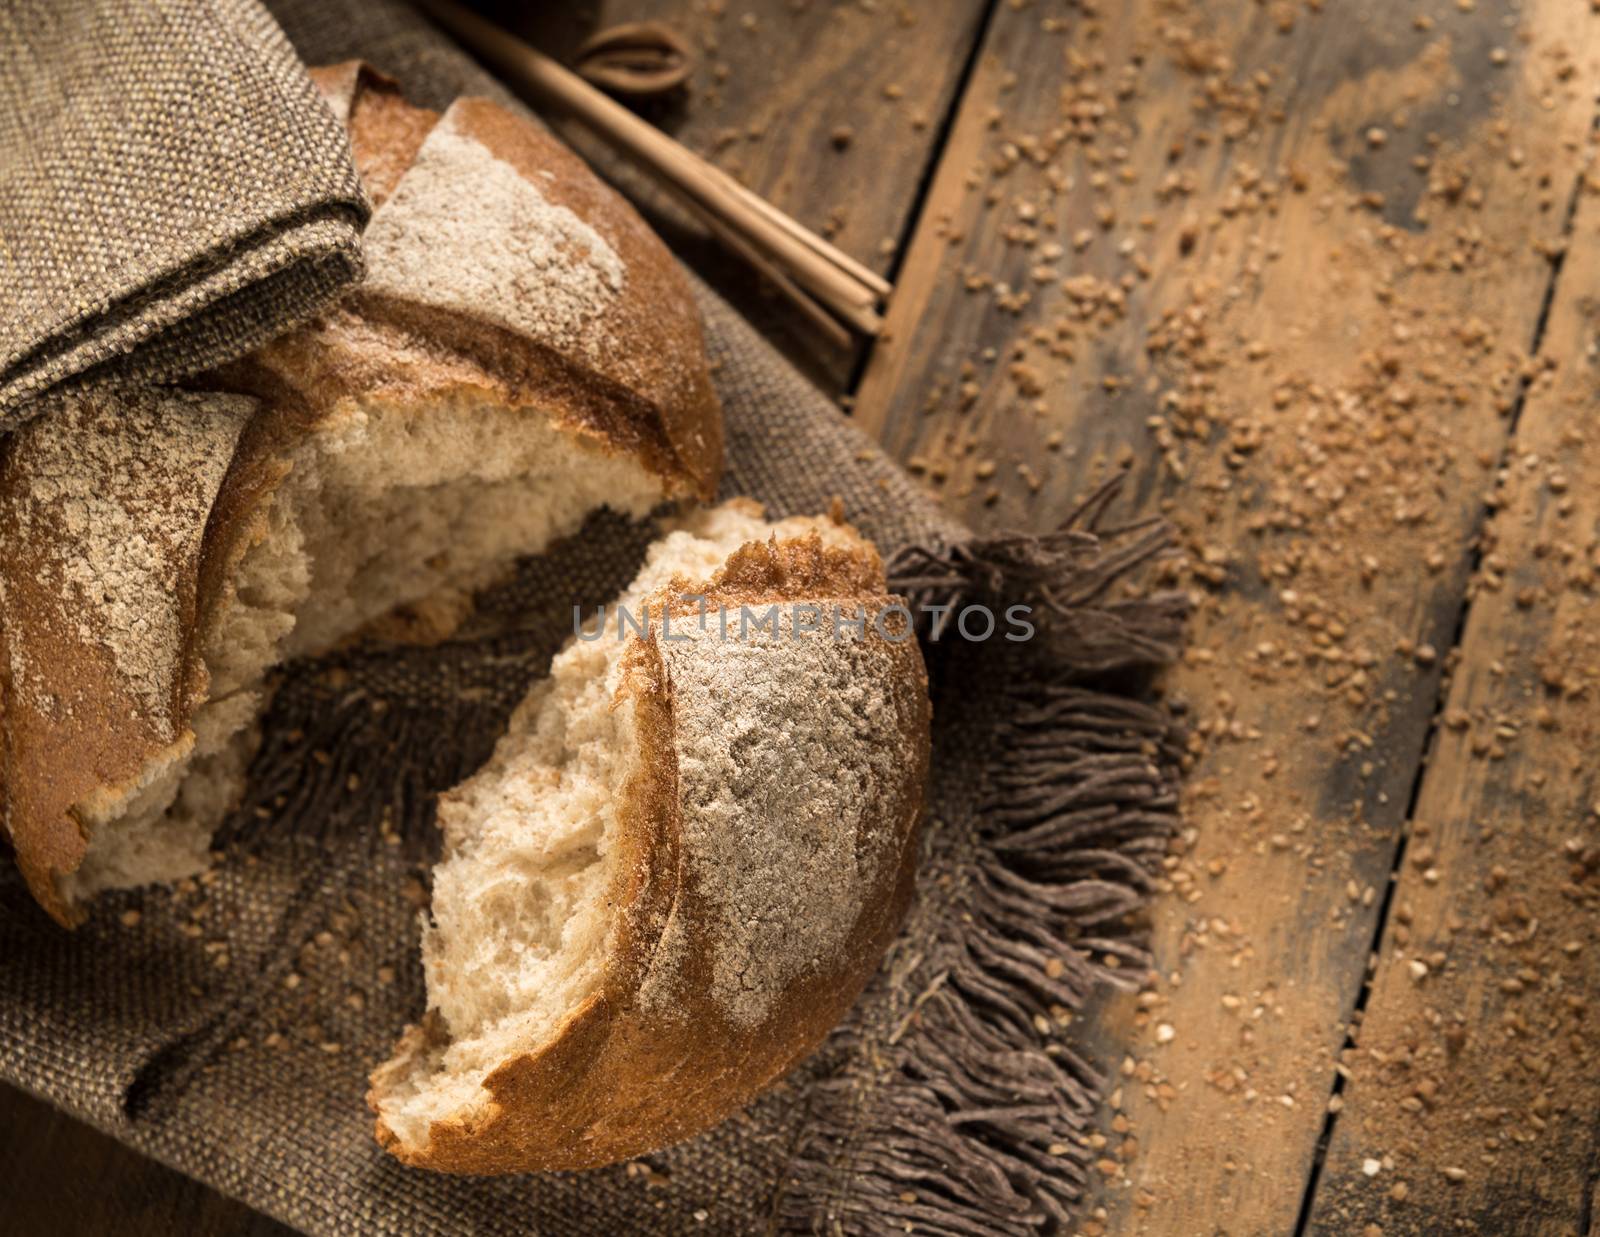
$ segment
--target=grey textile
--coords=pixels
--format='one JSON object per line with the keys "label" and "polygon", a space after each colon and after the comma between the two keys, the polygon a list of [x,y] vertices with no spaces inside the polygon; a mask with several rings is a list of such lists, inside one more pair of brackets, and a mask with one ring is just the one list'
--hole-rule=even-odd
{"label": "grey textile", "polygon": [[361,273],[359,233],[370,212],[351,164],[344,130],[318,96],[278,26],[254,0],[0,0],[0,430],[15,425],[39,393],[94,373],[168,381],[233,358],[315,311]]}

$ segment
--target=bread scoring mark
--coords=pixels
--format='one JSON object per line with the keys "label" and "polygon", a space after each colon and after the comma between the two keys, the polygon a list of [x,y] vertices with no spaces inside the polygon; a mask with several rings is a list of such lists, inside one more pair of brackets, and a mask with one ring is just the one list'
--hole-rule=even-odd
{"label": "bread scoring mark", "polygon": [[[34,559],[28,603],[38,608],[47,624],[75,635],[84,646],[105,649],[118,680],[164,742],[174,739],[172,714],[181,667],[183,625],[206,524],[240,434],[256,403],[242,396],[136,391],[64,397],[17,434],[9,455],[7,474],[27,480],[5,499],[4,533],[19,555]],[[11,642],[13,684],[27,691],[26,650]],[[31,702],[47,711],[49,698]]]}
{"label": "bread scoring mark", "polygon": [[600,232],[568,208],[550,201],[535,183],[462,129],[453,110],[430,133],[390,198],[376,212],[365,236],[369,288],[376,292],[474,316],[597,362],[611,352],[613,344],[597,326],[627,286],[627,266]]}

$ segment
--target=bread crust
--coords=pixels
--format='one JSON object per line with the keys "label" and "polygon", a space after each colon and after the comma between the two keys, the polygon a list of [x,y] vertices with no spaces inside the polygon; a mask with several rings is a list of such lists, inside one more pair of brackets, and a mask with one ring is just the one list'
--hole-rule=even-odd
{"label": "bread crust", "polygon": [[[379,1143],[406,1163],[445,1172],[483,1174],[594,1168],[646,1153],[695,1135],[731,1114],[816,1048],[859,995],[880,962],[911,900],[930,740],[930,710],[925,669],[915,639],[873,641],[878,673],[893,685],[904,726],[894,740],[905,756],[898,778],[872,802],[864,827],[892,838],[893,859],[880,867],[839,952],[789,984],[755,1025],[739,1025],[713,997],[711,974],[720,925],[693,880],[680,789],[680,703],[669,660],[653,627],[650,639],[636,639],[625,655],[626,674],[618,694],[631,700],[644,759],[620,797],[621,855],[610,900],[620,918],[601,984],[542,1045],[502,1063],[483,1082],[492,1099],[475,1118],[434,1121],[426,1147],[407,1146],[381,1117],[381,1099],[442,1032],[430,1024],[409,1030],[394,1059],[374,1073],[370,1095]],[[876,609],[890,602],[875,551],[826,548],[814,534],[807,538],[746,545],[704,588],[680,579],[651,602],[685,617],[698,612],[698,602],[678,600],[685,588],[704,595],[708,607],[804,602]],[[670,1006],[644,1000],[641,991],[663,967],[664,931],[671,922],[688,948],[671,961],[680,981]]]}
{"label": "bread crust", "polygon": [[[120,416],[152,400],[254,401],[252,413],[206,450],[223,452],[221,484],[207,486],[204,505],[165,508],[144,500],[193,487],[179,460],[166,478],[111,464],[102,470],[101,487],[146,487],[128,496],[147,524],[130,535],[150,542],[180,620],[175,629],[125,619],[122,633],[80,634],[107,622],[94,605],[40,580],[38,560],[58,547],[0,533],[0,814],[32,894],[56,921],[72,927],[85,913],[64,897],[58,880],[79,867],[88,848],[85,805],[116,802],[154,768],[184,754],[195,739],[189,725],[208,688],[199,652],[202,637],[227,601],[227,580],[249,547],[265,535],[266,511],[295,447],[366,400],[419,408],[467,394],[546,418],[598,453],[633,455],[661,481],[663,497],[711,494],[721,473],[721,421],[707,368],[697,312],[673,258],[622,200],[537,126],[482,100],[460,100],[444,115],[407,104],[393,82],[363,65],[350,63],[312,72],[335,111],[345,120],[365,186],[382,212],[441,123],[482,155],[535,180],[546,201],[562,206],[604,237],[626,268],[627,282],[588,325],[618,342],[601,362],[520,329],[493,296],[475,310],[414,303],[399,295],[354,291],[328,313],[195,383],[194,393],[93,392],[69,397],[0,444],[0,530],[15,531],[21,504],[39,488],[38,453],[85,416]],[[158,699],[125,691],[107,649],[112,636],[152,663],[171,667],[169,688]],[[70,549],[90,534],[58,521],[47,537]],[[538,300],[536,277],[520,296]],[[132,459],[138,442],[120,448]]]}
{"label": "bread crust", "polygon": [[[252,405],[239,397],[152,392],[116,399],[104,393],[68,398],[13,433],[0,451],[0,700],[0,810],[21,871],[40,905],[65,925],[83,916],[62,897],[55,876],[78,868],[88,845],[80,811],[123,795],[146,766],[182,756],[194,742],[186,721],[207,689],[204,666],[186,651],[200,606],[200,582],[206,515]],[[147,629],[134,631],[124,610],[135,603],[151,607],[138,616]],[[137,450],[115,431],[131,422],[142,430]]]}

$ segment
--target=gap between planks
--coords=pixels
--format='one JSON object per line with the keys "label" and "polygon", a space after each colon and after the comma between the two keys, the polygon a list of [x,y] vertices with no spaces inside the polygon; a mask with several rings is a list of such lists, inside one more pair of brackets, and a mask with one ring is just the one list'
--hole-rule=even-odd
{"label": "gap between planks", "polygon": [[[1372,965],[1384,939],[1408,849],[1415,817],[1449,691],[1450,679],[1439,678],[1428,725],[1432,738],[1418,763],[1408,797],[1403,824],[1373,930],[1369,958],[1346,1033],[1341,1055],[1357,1047],[1357,1036],[1373,991],[1374,970]],[[1563,217],[1561,250],[1551,260],[1551,271],[1531,334],[1529,359],[1540,358],[1573,230],[1584,183],[1582,174],[1573,183]],[[1301,1205],[1294,1229],[1295,1237],[1304,1237],[1310,1224],[1329,1147],[1342,1110],[1331,1104],[1325,1118],[1302,1195]],[[1517,443],[1517,432],[1533,380],[1524,374],[1511,408],[1498,466],[1503,469],[1512,461]],[[1480,510],[1475,526],[1467,576],[1470,582],[1483,566],[1483,536],[1495,514],[1487,503]],[[1461,598],[1451,641],[1444,653],[1446,663],[1462,645],[1474,599],[1469,589]],[[1330,1100],[1344,1095],[1345,1075],[1335,1069],[1329,1091]],[[1598,1162],[1591,1174],[1585,1206],[1592,1205]],[[1600,129],[1600,99],[1590,129]],[[1587,1222],[1580,1229],[1580,1237],[1590,1232]],[[1600,1161],[1600,1143],[1595,1156]]]}
{"label": "gap between planks", "polygon": [[[891,286],[898,282],[915,236],[923,224],[923,216],[929,205],[935,180],[943,155],[963,106],[1000,0],[987,0],[974,26],[974,34],[947,105],[941,117],[908,207],[886,274]],[[853,402],[882,336],[871,337],[858,352],[845,386],[844,403]]]}

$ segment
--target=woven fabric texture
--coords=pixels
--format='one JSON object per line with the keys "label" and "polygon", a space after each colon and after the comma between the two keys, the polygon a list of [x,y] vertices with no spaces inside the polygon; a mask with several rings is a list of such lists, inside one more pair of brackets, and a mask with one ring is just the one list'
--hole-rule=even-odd
{"label": "woven fabric texture", "polygon": [[361,272],[359,232],[369,214],[341,126],[320,99],[278,26],[254,0],[0,0],[0,319],[0,430],[15,424],[42,391],[89,376],[119,375],[151,380],[174,379],[229,359],[315,311]]}
{"label": "woven fabric texture", "polygon": [[[650,532],[606,515],[483,600],[473,625],[441,649],[362,650],[291,669],[276,696],[245,801],[219,836],[222,860],[196,883],[105,897],[78,932],[56,929],[13,876],[0,876],[0,1073],[165,1162],[300,1228],[317,1234],[879,1233],[991,1234],[1062,1230],[1083,1193],[1093,1157],[1085,1137],[1104,1078],[1061,1034],[1061,1011],[1081,1008],[1104,980],[1137,974],[1144,959],[1136,916],[1176,812],[1177,737],[1165,713],[1141,694],[1147,674],[1172,654],[1179,607],[1123,590],[1118,577],[1160,541],[1146,529],[1097,538],[1104,503],[1091,504],[1080,527],[1051,538],[978,541],[943,516],[738,315],[702,286],[699,294],[728,431],[725,493],[755,496],[775,515],[826,510],[834,500],[880,547],[907,595],[935,600],[1033,598],[1054,616],[1030,645],[928,644],[935,699],[934,760],[917,901],[899,941],[852,1015],[819,1052],[735,1119],[646,1161],[580,1174],[461,1179],[407,1169],[379,1152],[363,1100],[366,1075],[425,1006],[416,925],[436,844],[432,798],[481,763],[513,706],[570,630],[572,607],[606,601],[634,570]],[[346,0],[276,0],[272,9],[299,55],[314,65],[361,57],[399,80],[414,101],[439,108],[460,92],[508,99],[504,91],[403,4]],[[280,82],[285,118],[300,109],[302,85]],[[324,186],[347,171],[330,142]],[[25,302],[45,313],[57,291],[41,286]],[[184,358],[216,358],[203,331]]]}

